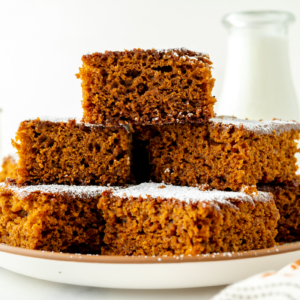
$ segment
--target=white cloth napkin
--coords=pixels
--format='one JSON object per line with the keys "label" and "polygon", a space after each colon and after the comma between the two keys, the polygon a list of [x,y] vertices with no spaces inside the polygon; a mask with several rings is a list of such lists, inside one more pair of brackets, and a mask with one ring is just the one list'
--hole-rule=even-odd
{"label": "white cloth napkin", "polygon": [[277,272],[269,272],[257,275],[227,287],[211,300],[240,300],[244,299],[251,300],[253,299],[258,300],[300,300],[300,260],[287,266]]}

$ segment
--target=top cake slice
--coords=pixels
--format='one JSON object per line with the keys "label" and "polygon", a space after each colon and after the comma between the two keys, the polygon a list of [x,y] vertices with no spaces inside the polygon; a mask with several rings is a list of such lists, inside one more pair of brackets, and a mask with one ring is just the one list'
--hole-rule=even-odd
{"label": "top cake slice", "polygon": [[108,51],[104,53],[95,53],[82,56],[83,65],[76,77],[82,79],[83,99],[82,104],[84,112],[83,117],[83,122],[111,125],[140,124],[138,125],[153,124],[180,123],[186,122],[203,123],[214,116],[213,106],[216,101],[211,94],[214,84],[211,72],[212,64],[208,55],[181,48],[182,49],[156,50],[148,50],[136,49],[129,51],[116,52]]}

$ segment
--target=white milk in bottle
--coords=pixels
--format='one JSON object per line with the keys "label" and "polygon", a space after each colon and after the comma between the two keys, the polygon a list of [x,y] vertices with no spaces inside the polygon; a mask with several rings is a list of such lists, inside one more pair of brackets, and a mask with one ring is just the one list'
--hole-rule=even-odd
{"label": "white milk in bottle", "polygon": [[229,30],[227,67],[221,95],[217,102],[216,111],[218,115],[232,115],[241,118],[247,118],[255,120],[263,119],[268,120],[275,118],[300,121],[299,114],[299,109],[291,74],[290,67],[287,31],[289,23],[294,20],[294,16],[286,12],[274,11],[261,11],[259,12],[249,12],[233,13],[224,17],[223,21]]}

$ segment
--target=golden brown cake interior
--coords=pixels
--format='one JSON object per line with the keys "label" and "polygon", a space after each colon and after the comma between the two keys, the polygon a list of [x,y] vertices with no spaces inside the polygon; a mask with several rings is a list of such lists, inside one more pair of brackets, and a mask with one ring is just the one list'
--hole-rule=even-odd
{"label": "golden brown cake interior", "polygon": [[98,123],[105,125],[136,124],[160,124],[182,122],[193,122],[202,123],[214,116],[213,106],[216,101],[211,94],[214,84],[211,72],[211,63],[209,56],[182,48],[183,49],[157,50],[149,50],[135,49],[130,51],[114,52],[96,53],[82,56],[83,65],[76,76],[82,80],[83,99],[82,103],[83,109],[83,122]]}
{"label": "golden brown cake interior", "polygon": [[[174,124],[159,126],[135,126],[134,140],[135,146],[138,150],[133,156],[134,162],[139,160],[142,151],[147,152],[143,157],[149,156],[148,178],[156,182],[163,182],[179,185],[195,186],[199,184],[208,184],[213,188],[223,190],[227,189],[239,190],[246,186],[256,185],[257,183],[282,182],[293,179],[298,168],[295,154],[299,151],[295,140],[299,138],[300,125],[295,122],[254,122],[249,124],[244,120],[225,120],[219,119],[206,124]],[[145,181],[144,165],[137,164],[135,173],[140,175],[136,176],[138,183],[140,178]]]}
{"label": "golden brown cake interior", "polygon": [[288,243],[298,241],[300,241],[300,181],[298,176],[294,181],[288,182],[281,184],[272,184],[260,186],[259,190],[263,191],[270,192],[274,195],[275,202],[280,214],[280,218],[278,222],[278,234],[276,237],[276,241],[280,243]]}
{"label": "golden brown cake interior", "polygon": [[145,183],[141,185],[124,188],[114,188],[94,186],[82,187],[77,186],[55,185],[16,186],[13,180],[0,187],[0,243],[24,248],[60,252],[83,253],[91,253],[107,255],[193,255],[205,253],[249,250],[267,248],[275,245],[274,239],[277,233],[276,227],[279,216],[271,193],[260,193],[256,195],[249,195],[242,193],[215,191],[201,191],[197,188],[172,186],[152,183]]}
{"label": "golden brown cake interior", "polygon": [[131,163],[131,134],[126,127],[109,127],[86,125],[82,123],[78,123],[74,120],[62,121],[50,121],[37,119],[35,120],[25,121],[21,123],[16,135],[16,140],[13,144],[18,151],[19,159],[17,171],[18,175],[18,183],[39,184],[46,184],[93,185],[122,185],[133,182],[132,168]]}
{"label": "golden brown cake interior", "polygon": [[30,249],[34,249],[59,252],[84,253],[100,253],[103,234],[104,222],[102,217],[102,213],[97,207],[99,196],[105,187],[94,187],[89,189],[88,187],[46,185],[19,187],[11,184],[0,188],[0,243],[6,243],[7,245]]}
{"label": "golden brown cake interior", "polygon": [[[214,191],[202,192],[196,188],[178,187],[171,187],[175,192],[169,192],[170,186],[161,184],[146,183],[116,192],[105,191],[97,207],[103,211],[103,217],[106,223],[104,231],[104,241],[107,245],[102,248],[102,254],[109,255],[193,255],[205,253],[249,250],[266,248],[275,246],[276,226],[279,215],[271,194],[261,193],[255,197],[240,193]],[[187,199],[192,193],[195,201],[181,201],[177,199],[183,196]],[[141,189],[137,192],[130,193],[134,189]],[[156,198],[152,193],[162,195]]]}
{"label": "golden brown cake interior", "polygon": [[16,170],[17,164],[16,160],[13,156],[9,155],[9,156],[4,157],[2,163],[2,168],[0,172],[0,182],[4,182],[6,179],[7,178],[15,179],[17,175]]}

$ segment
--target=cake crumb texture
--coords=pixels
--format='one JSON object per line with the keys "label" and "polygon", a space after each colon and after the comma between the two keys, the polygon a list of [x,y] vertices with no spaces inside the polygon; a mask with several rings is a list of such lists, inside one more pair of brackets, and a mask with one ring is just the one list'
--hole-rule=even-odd
{"label": "cake crumb texture", "polygon": [[107,51],[103,53],[93,53],[82,57],[83,65],[76,76],[82,80],[83,100],[83,122],[96,123],[107,125],[136,124],[157,124],[191,122],[202,123],[214,116],[213,106],[216,101],[211,94],[214,84],[211,72],[212,64],[208,55],[181,48],[182,49],[156,50],[150,50],[134,49],[130,51]]}
{"label": "cake crumb texture", "polygon": [[4,182],[6,179],[7,178],[15,179],[17,175],[16,171],[17,163],[15,158],[11,155],[4,157],[2,163],[2,168],[0,172],[0,182]]}
{"label": "cake crumb texture", "polygon": [[[241,199],[232,192],[220,192],[219,196],[210,198],[210,192],[195,191],[194,198],[202,193],[201,201],[181,201],[173,197],[169,197],[164,194],[160,197],[158,192],[170,188],[170,185],[152,184],[149,196],[135,196],[135,192],[130,188],[114,192],[113,190],[103,192],[98,205],[99,209],[103,211],[103,217],[106,223],[104,230],[104,241],[105,245],[102,249],[102,254],[107,255],[193,255],[216,252],[242,251],[267,248],[275,246],[276,226],[279,215],[272,196],[266,193],[251,197],[247,195]],[[149,189],[149,184],[145,183],[141,185],[147,195]],[[204,200],[206,195],[208,200]]]}
{"label": "cake crumb texture", "polygon": [[278,234],[276,237],[276,241],[281,244],[295,242],[300,240],[300,182],[299,177],[295,180],[281,184],[272,184],[260,186],[258,190],[270,192],[274,195],[275,202],[280,214],[280,218],[278,222]]}
{"label": "cake crumb texture", "polygon": [[245,186],[254,186],[258,183],[282,182],[292,180],[298,168],[295,154],[299,152],[296,141],[299,137],[300,125],[295,122],[270,123],[266,128],[264,123],[262,128],[242,123],[232,124],[218,120],[203,124],[171,124],[160,126],[150,125],[134,127],[134,138],[135,148],[139,150],[134,153],[134,160],[138,161],[146,157],[149,161],[149,167],[141,169],[138,165],[135,170],[137,182],[145,181],[146,176],[156,182],[164,182],[176,185],[196,186],[200,184],[208,184],[213,188],[221,190],[229,189],[235,191],[241,190]]}
{"label": "cake crumb texture", "polygon": [[71,193],[58,191],[59,187],[54,192],[37,189],[26,194],[20,192],[18,187],[10,184],[0,186],[0,243],[23,248],[58,252],[81,253],[100,253],[103,234],[103,228],[104,224],[101,211],[97,209],[97,204],[99,200],[99,196],[95,194],[92,198],[87,194],[82,194],[75,197]]}
{"label": "cake crumb texture", "polygon": [[202,191],[194,187],[183,187],[157,183],[146,183],[137,186],[119,187],[48,185],[19,186],[13,179],[0,184],[0,243],[23,248],[59,252],[111,255],[193,255],[206,253],[251,250],[275,246],[276,227],[279,216],[271,193],[260,192],[256,195],[223,191]]}
{"label": "cake crumb texture", "polygon": [[132,168],[131,149],[132,138],[130,132],[124,127],[112,127],[108,128],[101,126],[91,126],[71,120],[64,122],[54,122],[37,119],[36,120],[22,121],[16,135],[16,140],[12,142],[18,152],[19,158],[17,170],[19,184],[53,184],[86,185],[122,185],[133,182]]}

